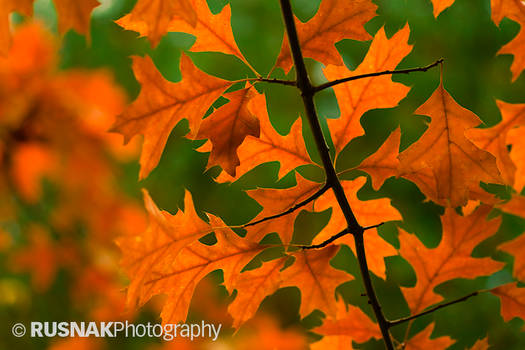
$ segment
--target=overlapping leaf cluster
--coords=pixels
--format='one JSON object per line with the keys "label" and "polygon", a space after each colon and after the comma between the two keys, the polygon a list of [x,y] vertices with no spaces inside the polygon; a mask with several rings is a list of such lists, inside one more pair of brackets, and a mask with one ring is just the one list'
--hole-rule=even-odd
{"label": "overlapping leaf cluster", "polygon": [[[360,309],[346,304],[336,297],[336,288],[355,277],[333,267],[330,262],[344,243],[354,249],[350,234],[322,248],[297,250],[291,244],[298,211],[279,216],[285,211],[312,197],[324,185],[295,173],[296,186],[284,189],[255,189],[247,193],[264,208],[253,221],[272,216],[277,218],[246,227],[245,237],[241,237],[219,218],[209,213],[205,216],[196,214],[190,193],[185,194],[184,209],[173,215],[159,209],[146,191],[144,197],[151,224],[145,233],[121,238],[118,243],[123,252],[123,265],[132,280],[127,294],[129,303],[142,305],[157,293],[168,296],[161,315],[164,322],[175,323],[186,319],[193,292],[198,282],[209,273],[218,269],[223,271],[224,285],[230,293],[238,291],[229,308],[236,328],[254,315],[263,299],[281,287],[296,286],[301,292],[300,316],[305,317],[317,309],[327,315],[324,324],[313,331],[326,336],[313,347],[342,346],[381,337],[378,328]],[[473,257],[473,249],[496,233],[501,223],[500,211],[524,217],[525,199],[520,194],[525,183],[524,158],[525,105],[498,101],[503,120],[491,128],[478,128],[482,123],[476,114],[458,104],[442,82],[414,114],[430,117],[428,128],[419,139],[400,152],[400,140],[404,130],[396,129],[375,152],[354,168],[341,170],[341,175],[354,169],[367,173],[374,189],[379,189],[389,177],[401,177],[413,182],[428,199],[444,207],[441,241],[436,248],[427,248],[415,235],[399,229],[399,251],[388,243],[374,229],[366,230],[365,239],[370,271],[381,278],[386,278],[384,258],[398,254],[411,264],[417,279],[415,286],[401,288],[411,314],[417,314],[444,300],[434,289],[444,282],[459,278],[471,279],[494,274],[505,265],[488,257]],[[229,4],[214,15],[204,0],[164,1],[139,1],[130,14],[117,21],[123,27],[146,36],[154,46],[167,31],[185,32],[196,36],[191,52],[212,51],[237,56],[254,74],[243,81],[228,81],[204,73],[184,54],[181,59],[182,81],[174,83],[165,80],[149,57],[133,57],[133,71],[142,88],[139,96],[118,119],[113,128],[128,140],[137,135],[143,135],[140,178],[145,178],[158,164],[171,131],[180,120],[188,119],[190,128],[188,138],[210,140],[199,150],[210,153],[208,167],[219,166],[223,169],[216,182],[233,182],[261,163],[279,161],[279,178],[304,165],[318,166],[310,156],[316,152],[305,145],[302,120],[298,119],[285,137],[276,132],[268,115],[266,96],[258,86],[261,81],[271,82],[271,72],[256,72],[238,47],[232,32]],[[411,51],[409,25],[389,37],[382,28],[372,38],[363,25],[376,15],[376,5],[367,0],[351,1],[323,0],[315,16],[306,23],[296,22],[303,55],[324,64],[323,75],[330,81],[352,76],[395,69]],[[361,123],[362,114],[373,109],[395,107],[410,91],[409,87],[393,81],[388,74],[333,85],[341,114],[338,119],[328,119],[328,126],[336,160],[350,142],[365,133]],[[372,226],[384,222],[404,220],[387,198],[361,201],[356,194],[366,181],[365,176],[347,180],[340,180],[355,215],[362,226]],[[522,25],[519,35],[498,52],[514,56],[511,71],[515,80],[523,69],[525,6],[521,1],[491,0],[492,19],[498,25],[504,16]],[[329,221],[313,241],[319,244],[346,228],[346,222],[333,193],[325,192],[302,208],[311,211],[332,211]],[[513,282],[491,290],[500,297],[504,320],[525,316],[523,289]],[[346,67],[335,46],[342,39],[373,40],[363,62],[353,71]],[[430,338],[434,326],[430,324],[415,336],[407,331],[404,340],[406,348],[445,348],[455,342],[449,337]],[[514,256],[514,278],[523,281],[524,262],[519,253],[525,242],[521,236],[499,247]],[[270,247],[260,241],[271,232],[277,232],[284,248],[278,257],[266,261],[258,255]],[[288,41],[284,39],[273,70],[280,68],[287,72],[293,68]],[[512,198],[506,202],[488,191],[486,184],[507,185]],[[436,16],[454,1],[433,1]],[[213,232],[217,243],[204,245],[199,239]],[[229,102],[205,114],[221,95]]]}

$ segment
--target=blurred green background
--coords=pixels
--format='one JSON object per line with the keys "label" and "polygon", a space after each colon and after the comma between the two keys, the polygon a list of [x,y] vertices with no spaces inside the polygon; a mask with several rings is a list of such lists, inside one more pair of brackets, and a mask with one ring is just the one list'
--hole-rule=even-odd
{"label": "blurred green background", "polygon": [[[390,37],[408,22],[411,32],[409,41],[414,50],[398,65],[400,69],[427,65],[441,57],[445,58],[444,85],[459,104],[475,112],[487,127],[502,119],[494,99],[515,103],[525,103],[525,74],[511,84],[511,55],[496,55],[497,51],[519,32],[519,24],[505,18],[498,28],[490,19],[490,0],[458,0],[435,19],[430,0],[373,0],[378,6],[378,15],[365,26],[373,36],[383,25]],[[294,173],[277,182],[278,163],[270,163],[259,166],[233,184],[217,184],[212,179],[220,173],[218,167],[206,171],[207,154],[195,151],[203,142],[184,139],[189,127],[183,120],[172,132],[159,165],[145,181],[137,182],[139,165],[135,161],[122,164],[121,187],[132,196],[140,199],[140,188],[147,188],[159,207],[173,213],[183,206],[184,188],[192,192],[197,210],[216,214],[232,225],[242,224],[254,217],[261,208],[242,191],[258,187],[288,187],[294,184]],[[73,31],[64,36],[60,54],[60,68],[109,68],[133,101],[140,89],[131,69],[131,55],[150,55],[167,80],[180,80],[179,61],[181,52],[191,48],[195,37],[182,33],[168,33],[154,50],[146,39],[113,23],[133,8],[134,0],[107,0],[93,12],[91,24],[91,43]],[[426,130],[428,118],[413,115],[414,110],[428,98],[439,83],[439,69],[433,69],[428,72],[394,76],[393,80],[413,88],[396,108],[371,110],[360,119],[367,134],[352,141],[344,150],[337,162],[338,171],[351,168],[377,149],[394,129],[401,125],[403,150]],[[524,321],[515,319],[506,324],[501,318],[498,299],[491,294],[484,294],[417,320],[411,330],[416,333],[435,319],[434,336],[448,335],[458,341],[450,349],[466,349],[488,333],[492,349],[525,349],[525,334],[521,331]],[[250,64],[263,74],[270,71],[280,51],[283,29],[278,0],[207,0],[212,12],[219,12],[228,2],[232,10],[232,27],[236,41]],[[9,331],[15,321],[27,324],[30,320],[81,320],[85,316],[68,307],[68,276],[61,273],[48,291],[40,293],[31,290],[28,276],[2,271],[0,295],[7,282],[23,285],[31,302],[29,307],[0,302],[0,324],[4,325],[0,345],[2,349],[45,349],[48,339],[13,338]],[[440,216],[443,208],[425,200],[418,188],[407,180],[390,178],[376,193],[369,182],[358,192],[361,200],[388,197],[403,216],[404,221],[385,225],[379,229],[381,236],[398,248],[396,225],[415,234],[429,247],[438,246],[441,234]],[[489,256],[508,263],[504,270],[490,277],[471,280],[452,280],[438,287],[438,291],[446,299],[458,297],[475,290],[488,288],[511,281],[511,256],[496,250],[497,245],[522,233],[525,229],[525,220],[503,213],[503,222],[496,235],[480,245],[475,251],[475,256]],[[409,310],[398,287],[415,285],[415,275],[408,263],[398,256],[387,258],[387,281],[374,278],[387,318],[407,316]],[[258,88],[267,94],[269,114],[276,129],[284,135],[302,111],[300,96],[293,87],[258,84]],[[299,318],[299,291],[294,288],[285,288],[265,300],[260,308],[276,315],[283,326],[300,323],[307,330],[320,324],[321,313],[315,312],[303,320]],[[251,73],[237,58],[219,53],[188,53],[203,71],[229,79],[243,79]],[[361,307],[371,316],[371,309],[366,303],[355,257],[349,248],[344,247],[333,261],[335,267],[351,272],[356,279],[337,288],[346,301]],[[328,219],[329,213],[313,213],[302,212],[295,226],[294,243],[308,243]],[[336,45],[348,67],[354,70],[363,59],[371,42],[344,40]],[[316,102],[321,118],[338,118],[339,110],[332,90],[319,94]],[[42,19],[56,33],[56,14],[51,0],[37,0],[35,4],[35,16]],[[306,21],[314,15],[319,5],[319,0],[294,0],[293,7],[300,20]],[[152,339],[118,339],[110,341],[110,349],[142,349]],[[321,64],[308,59],[308,67],[316,83],[324,81]],[[312,165],[299,170],[307,178],[321,180],[322,173]],[[381,341],[371,341],[358,347],[365,349],[382,349]],[[146,312],[140,316],[142,321],[158,321],[158,314]],[[294,70],[287,76],[278,68],[271,76],[279,78],[293,78]],[[305,126],[306,141],[314,160],[316,154]],[[392,331],[395,336],[402,338],[407,327],[399,326]],[[508,188],[490,188],[504,198],[510,193]],[[351,178],[364,174],[356,171],[345,175]],[[221,281],[220,273],[214,273],[212,278]],[[228,294],[222,289],[220,293],[225,300]],[[189,318],[198,319],[198,314],[192,313]]]}

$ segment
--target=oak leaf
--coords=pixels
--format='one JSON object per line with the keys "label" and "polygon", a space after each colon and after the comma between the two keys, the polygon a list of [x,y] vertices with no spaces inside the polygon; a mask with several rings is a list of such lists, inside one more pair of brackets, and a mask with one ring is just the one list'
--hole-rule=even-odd
{"label": "oak leaf", "polygon": [[[89,38],[89,35],[91,14],[94,8],[100,4],[98,0],[53,0],[57,14],[59,33],[64,33],[71,29],[73,29],[79,33],[85,35]],[[9,16],[11,12],[17,12],[25,16],[32,16],[33,12],[33,6],[34,0],[0,0],[0,54],[4,55],[7,54],[11,40],[11,34],[9,20]]]}
{"label": "oak leaf", "polygon": [[514,257],[513,272],[513,276],[517,279],[521,281],[525,281],[525,257],[523,253],[525,246],[525,235],[522,234],[516,238],[499,246],[499,249],[504,251],[510,254]]}
{"label": "oak leaf", "polygon": [[434,324],[429,324],[425,329],[406,341],[404,349],[409,350],[415,350],[438,349],[445,349],[455,343],[449,336],[443,336],[436,338],[430,338],[434,328]]}
{"label": "oak leaf", "polygon": [[436,18],[440,13],[453,4],[455,0],[431,0],[433,5],[433,13]]}
{"label": "oak leaf", "polygon": [[390,134],[390,135],[377,151],[361,162],[356,168],[357,169],[367,172],[371,178],[372,187],[377,191],[384,183],[386,179],[396,175],[399,162],[398,158],[401,133],[399,128],[398,128]]}
{"label": "oak leaf", "polygon": [[154,285],[146,287],[145,283],[157,275],[170,268],[174,259],[182,249],[212,231],[210,225],[199,217],[195,212],[191,195],[186,192],[184,202],[184,212],[180,211],[174,216],[164,211],[159,210],[145,189],[144,192],[144,200],[149,218],[149,226],[145,232],[141,232],[136,235],[123,236],[116,241],[123,253],[121,264],[132,279],[127,293],[128,303],[134,303],[138,301],[141,305],[150,298],[154,292],[150,290]]}
{"label": "oak leaf", "polygon": [[[372,109],[394,107],[405,97],[409,90],[407,86],[392,81],[390,76],[384,75],[354,81],[334,86],[334,90],[337,98],[341,114],[338,119],[328,119],[328,123],[337,153],[353,138],[363,135],[364,131],[360,123],[360,119],[364,113]],[[411,50],[411,46],[407,44],[410,32],[408,25],[389,39],[387,38],[383,27],[379,30],[373,40],[369,50],[363,61],[356,70],[351,71],[344,66],[337,67],[332,65],[327,66],[323,72],[328,80],[334,80],[346,77],[350,75],[357,75],[394,69]]]}
{"label": "oak leaf", "polygon": [[[134,7],[131,13],[117,20],[116,23],[126,29],[138,32],[142,35],[148,37],[153,47],[157,45],[164,34],[168,32],[171,21],[178,17],[192,27],[195,27],[197,23],[197,16],[191,0],[139,0]],[[200,1],[202,4],[206,1]]]}
{"label": "oak leaf", "polygon": [[[151,201],[149,207],[151,222],[149,229],[142,235],[123,238],[117,242],[123,252],[123,265],[132,279],[128,294],[128,303],[141,305],[157,294],[168,294],[161,315],[164,323],[177,323],[186,319],[192,296],[198,282],[213,270],[222,269],[224,273],[224,284],[229,291],[233,291],[233,286],[242,269],[262,248],[258,245],[240,237],[233,232],[218,218],[210,215],[210,225],[197,218],[190,208],[185,209],[189,212],[174,217],[159,211]],[[215,232],[217,243],[211,246],[200,243],[197,239],[211,231]],[[187,204],[191,205],[190,201],[186,200]]]}
{"label": "oak leaf", "polygon": [[[415,236],[400,230],[399,239],[401,243],[400,255],[410,263],[416,272],[417,282],[414,287],[401,287],[412,314],[420,312],[427,307],[439,302],[443,298],[434,292],[434,288],[442,283],[455,278],[473,278],[494,273],[503,267],[503,263],[494,261],[489,258],[472,258],[471,254],[474,248],[484,240],[497,232],[501,219],[497,218],[487,221],[486,217],[492,208],[483,204],[475,210],[471,215],[464,217],[456,213],[453,209],[447,208],[445,214],[441,217],[443,230],[441,241],[438,247],[431,249],[424,246]],[[428,259],[429,255],[433,259]]]}
{"label": "oak leaf", "polygon": [[491,291],[492,293],[500,298],[501,308],[501,314],[504,320],[504,321],[508,322],[515,317],[518,317],[525,320],[525,288],[519,288],[516,282],[512,283],[509,283],[493,289]]}
{"label": "oak leaf", "polygon": [[321,341],[312,344],[312,349],[347,349],[351,348],[352,342],[363,343],[372,338],[380,339],[382,337],[378,325],[371,320],[361,309],[352,305],[345,305],[344,300],[339,300],[337,304],[337,312],[335,320],[329,319],[325,319],[322,325],[311,330],[324,336]]}
{"label": "oak leaf", "polygon": [[525,126],[521,127],[515,128],[509,131],[507,139],[508,144],[512,145],[510,153],[510,157],[516,167],[515,179],[514,184],[514,189],[520,194],[525,185],[525,139],[523,136],[525,133]]}
{"label": "oak leaf", "polygon": [[507,213],[525,218],[525,197],[523,196],[517,195],[513,195],[510,200],[505,203],[499,204],[496,207]]}
{"label": "oak leaf", "polygon": [[[297,181],[297,185],[293,187],[285,189],[259,189],[247,191],[248,195],[259,203],[264,209],[252,220],[255,221],[267,217],[280,214],[293,207],[313,195],[322,185],[305,179],[297,173],[296,177]],[[300,211],[296,209],[294,212],[271,220],[269,220],[248,228],[247,237],[255,241],[260,241],[267,233],[277,232],[284,244],[289,244],[292,239],[294,228],[294,223]],[[302,207],[305,209],[313,210],[313,204]]]}
{"label": "oak leaf", "polygon": [[[372,37],[366,31],[363,26],[367,22],[374,16],[377,6],[368,0],[358,0],[349,2],[334,0],[323,0],[315,16],[305,24],[296,20],[296,25],[301,49],[305,57],[312,58],[324,64],[340,65],[344,64],[336,48],[335,44],[343,39],[368,40]],[[292,68],[293,62],[291,56],[287,37],[285,37],[283,43],[280,53],[277,60],[276,66],[281,67],[287,72]]]}
{"label": "oak leaf", "polygon": [[247,263],[265,248],[240,237],[232,231],[218,218],[211,216],[210,221],[214,230],[217,242],[214,246],[208,246],[196,241],[182,250],[173,261],[169,269],[145,282],[145,287],[150,288],[149,284],[156,285],[158,289],[156,293],[167,293],[168,298],[161,313],[162,320],[167,323],[176,323],[186,319],[187,314],[194,288],[199,281],[209,273],[215,270],[222,269],[224,277],[224,284],[229,293],[233,292],[233,286]]}
{"label": "oak leaf", "polygon": [[515,38],[501,48],[497,53],[504,53],[513,54],[514,56],[513,62],[511,66],[512,80],[517,79],[521,72],[525,67],[525,4],[520,0],[491,0],[491,18],[498,26],[504,17],[506,17],[519,23],[521,27],[520,31]]}
{"label": "oak leaf", "polygon": [[[503,183],[497,167],[495,157],[489,153],[477,147],[465,137],[465,131],[480,124],[479,118],[472,112],[460,106],[448,93],[441,83],[429,99],[414,112],[417,114],[426,115],[431,117],[430,125],[422,136],[399,155],[399,163],[398,174],[416,183],[427,196],[438,204],[453,207],[464,206],[469,198],[469,191],[478,189],[480,181],[491,183]],[[422,181],[422,174],[430,181]]]}
{"label": "oak leaf", "polygon": [[525,104],[510,104],[498,100],[497,103],[502,115],[502,119],[499,123],[492,127],[483,129],[471,129],[466,132],[466,136],[477,146],[495,156],[498,168],[504,181],[509,184],[514,185],[515,179],[516,167],[510,156],[507,146],[509,144],[508,139],[509,132],[514,128],[521,126],[525,126]]}
{"label": "oak leaf", "polygon": [[237,57],[249,66],[249,65],[237,45],[232,31],[231,22],[231,10],[229,5],[224,6],[220,13],[214,15],[210,10],[206,1],[200,0],[192,0],[193,6],[196,12],[197,17],[196,26],[191,26],[185,21],[175,19],[169,23],[168,31],[183,32],[191,34],[195,36],[196,40],[191,49],[192,52],[212,51],[233,55]]}
{"label": "oak leaf", "polygon": [[337,304],[335,296],[335,290],[339,285],[352,279],[352,276],[340,270],[335,269],[330,265],[330,261],[335,255],[339,249],[339,246],[333,245],[317,250],[304,250],[291,254],[296,259],[292,266],[289,267],[281,273],[283,281],[280,287],[295,286],[301,291],[300,316],[304,318],[316,309],[321,311],[331,318],[335,318],[337,313]]}
{"label": "oak leaf", "polygon": [[85,35],[89,38],[90,34],[90,27],[91,13],[95,7],[96,7],[100,4],[98,0],[54,0],[55,7],[57,12],[58,24],[59,32],[64,33],[71,29],[73,29],[79,33]]}
{"label": "oak leaf", "polygon": [[11,41],[11,34],[9,17],[11,13],[16,11],[26,16],[31,16],[33,12],[33,0],[1,0],[0,3],[0,54],[5,56],[8,52]]}
{"label": "oak leaf", "polygon": [[140,160],[141,168],[138,178],[143,179],[155,168],[160,159],[169,135],[176,124],[183,118],[188,119],[190,127],[190,136],[197,134],[202,118],[211,105],[228,87],[230,83],[226,81],[206,74],[196,68],[187,56],[181,55],[181,65],[182,81],[175,83],[166,81],[158,71],[149,57],[133,57],[133,68],[136,78],[142,86],[139,96],[118,118],[112,129],[124,135],[126,143],[135,135],[140,134],[144,135],[144,142]]}
{"label": "oak leaf", "polygon": [[258,138],[260,134],[260,127],[258,117],[249,109],[249,103],[256,94],[250,87],[223,95],[230,100],[230,102],[214,111],[210,116],[205,119],[202,123],[196,138],[205,138],[209,139],[213,146],[209,158],[207,168],[219,165],[231,176],[235,176],[235,169],[240,163],[237,153],[237,149],[243,142],[248,135]]}
{"label": "oak leaf", "polygon": [[228,307],[228,311],[233,318],[233,327],[237,329],[242,324],[254,316],[259,306],[266,296],[273,294],[280,286],[282,282],[282,277],[280,273],[286,258],[282,258],[263,263],[261,267],[251,270],[243,272],[239,277],[231,286],[237,290],[236,298]]}
{"label": "oak leaf", "polygon": [[[250,109],[256,113],[260,123],[260,135],[258,138],[248,135],[237,151],[240,163],[236,170],[234,178],[224,172],[217,178],[218,182],[232,181],[237,179],[258,165],[268,162],[275,161],[280,161],[280,166],[278,175],[279,179],[298,166],[312,163],[303,140],[302,127],[301,119],[298,119],[292,126],[288,135],[284,136],[280,135],[273,127],[269,118],[266,106],[266,100],[264,95],[259,94],[252,99]],[[209,146],[205,145],[199,150],[204,151],[209,151]]]}

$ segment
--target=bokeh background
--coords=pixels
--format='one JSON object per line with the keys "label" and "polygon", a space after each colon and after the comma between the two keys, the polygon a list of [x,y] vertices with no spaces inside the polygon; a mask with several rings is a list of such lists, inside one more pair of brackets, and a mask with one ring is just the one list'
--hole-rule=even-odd
{"label": "bokeh background", "polygon": [[[16,322],[49,321],[132,320],[136,323],[159,322],[160,297],[136,312],[125,307],[126,276],[118,267],[119,252],[113,239],[146,227],[140,189],[147,188],[159,207],[173,213],[183,206],[184,189],[191,191],[197,210],[216,214],[232,225],[246,223],[262,209],[242,191],[259,187],[288,187],[294,185],[294,173],[277,182],[278,163],[262,164],[233,184],[219,184],[213,181],[221,169],[206,169],[208,154],[195,150],[204,143],[183,138],[189,129],[186,121],[180,122],[170,136],[159,165],[146,180],[138,181],[140,139],[123,148],[121,136],[105,134],[116,114],[138,95],[140,88],[131,69],[130,55],[150,55],[166,80],[180,81],[179,55],[190,48],[195,38],[185,33],[168,33],[154,50],[146,39],[113,23],[133,8],[134,0],[105,0],[92,14],[90,39],[71,31],[60,37],[57,32],[56,12],[51,0],[36,0],[34,16],[51,35],[31,28],[18,40],[34,47],[17,53],[18,60],[34,56],[31,70],[18,83],[16,93],[2,91],[0,126],[2,130],[2,197],[0,231],[0,349],[139,349],[184,346],[180,344],[163,345],[156,339],[139,338],[95,340],[70,340],[14,338],[10,326]],[[511,55],[496,55],[497,51],[519,32],[519,24],[505,18],[498,28],[490,19],[490,0],[458,0],[435,19],[429,0],[375,0],[378,15],[365,26],[374,35],[383,25],[389,37],[409,22],[412,51],[397,68],[424,66],[444,57],[444,86],[461,105],[475,112],[488,127],[502,119],[494,99],[514,103],[525,103],[525,74],[511,83]],[[259,348],[262,339],[280,340],[288,349],[299,349],[321,337],[308,331],[321,323],[321,314],[315,312],[301,321],[299,313],[300,292],[294,288],[283,288],[262,302],[257,318],[234,336],[225,307],[232,298],[221,285],[222,273],[214,272],[198,286],[188,320],[207,320],[224,324],[220,344],[226,348]],[[376,150],[392,131],[401,125],[403,150],[425,131],[429,119],[412,113],[439,85],[439,69],[392,78],[413,88],[397,108],[371,110],[361,118],[366,134],[347,145],[337,163],[338,170],[350,169]],[[465,349],[488,333],[492,349],[525,349],[524,321],[515,319],[506,324],[501,318],[498,298],[485,294],[417,320],[412,328],[418,332],[435,319],[434,336],[448,335],[458,341],[450,349]],[[234,0],[207,0],[211,10],[218,13],[228,2],[232,10],[232,26],[236,42],[251,65],[263,74],[271,70],[281,47],[283,28],[278,1]],[[379,191],[373,191],[369,179],[358,195],[363,200],[388,196],[405,220],[380,227],[381,236],[398,248],[396,225],[416,234],[428,247],[438,246],[441,237],[440,206],[427,202],[416,186],[406,180],[389,178]],[[496,245],[524,233],[525,220],[505,213],[499,232],[476,248],[474,256],[489,256],[508,263],[505,269],[487,278],[448,281],[436,289],[447,299],[511,281],[511,256],[497,250]],[[387,281],[373,277],[386,315],[391,318],[406,316],[409,311],[398,287],[414,285],[416,276],[408,263],[398,256],[387,258]],[[258,84],[267,95],[270,118],[278,131],[285,135],[302,111],[300,96],[293,87]],[[64,112],[68,120],[52,117],[46,133],[32,130],[21,136],[11,122],[6,122],[5,110],[29,100],[35,104],[45,98],[57,98],[51,106],[41,107],[36,114]],[[200,69],[229,80],[246,78],[251,74],[237,58],[219,53],[187,53]],[[356,259],[349,248],[343,248],[332,263],[357,277],[337,289],[344,299],[372,315],[362,290]],[[293,243],[308,243],[329,219],[329,211],[315,214],[302,212],[295,226]],[[357,68],[371,43],[344,40],[336,45],[349,69]],[[332,90],[319,94],[316,104],[322,118],[338,118],[339,110]],[[294,0],[294,10],[299,19],[305,22],[317,12],[319,0]],[[310,59],[307,64],[315,83],[323,82],[322,65]],[[298,170],[306,177],[320,180],[322,175],[312,166]],[[486,188],[504,198],[511,196],[508,188],[493,186]],[[383,349],[380,340],[355,346],[364,349]],[[31,20],[14,13],[13,22],[22,27]],[[307,129],[303,130],[314,161],[317,157]],[[271,76],[278,78],[293,78],[293,69],[287,77],[279,68]],[[401,338],[407,328],[400,326],[392,331]],[[344,176],[351,178],[364,174],[354,170]],[[71,89],[71,95],[59,93],[60,89]],[[56,95],[40,94],[56,88]],[[76,98],[80,107],[68,105]],[[15,140],[7,147],[9,137]]]}

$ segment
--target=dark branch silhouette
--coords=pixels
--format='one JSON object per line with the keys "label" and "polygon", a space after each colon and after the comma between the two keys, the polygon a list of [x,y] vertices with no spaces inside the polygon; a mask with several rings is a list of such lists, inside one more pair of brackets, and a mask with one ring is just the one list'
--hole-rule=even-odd
{"label": "dark branch silhouette", "polygon": [[[304,250],[309,249],[317,249],[322,248],[333,242],[339,238],[351,233],[349,229],[345,229],[340,232],[332,236],[326,240],[321,243],[313,245],[305,245],[299,247]],[[380,223],[378,224],[362,228],[365,231],[373,228],[377,228],[385,223]]]}
{"label": "dark branch silhouette", "polygon": [[466,301],[466,300],[483,292],[486,292],[486,290],[479,290],[481,291],[476,291],[462,297],[433,307],[427,310],[417,314],[402,318],[393,321],[389,321],[389,327],[392,327],[412,320],[430,313],[432,313],[442,308],[461,302]]}
{"label": "dark branch silhouette", "polygon": [[318,198],[327,191],[331,186],[327,183],[322,186],[319,190],[312,195],[306,199],[297,204],[283,212],[254,221],[241,226],[243,228],[256,225],[266,221],[278,218],[289,214],[313,201]]}
{"label": "dark branch silhouette", "polygon": [[313,88],[317,92],[336,85],[351,81],[370,77],[381,76],[381,75],[406,74],[414,72],[425,72],[430,69],[436,66],[444,61],[442,58],[429,65],[422,67],[398,70],[389,70],[353,76],[348,77],[327,82],[316,87]]}
{"label": "dark branch silhouette", "polygon": [[296,71],[297,87],[300,91],[306,113],[306,118],[308,121],[326,175],[327,183],[331,187],[347,223],[347,229],[354,236],[358,260],[361,273],[367,294],[380,328],[387,350],[393,350],[394,348],[389,332],[388,326],[388,322],[383,314],[373,286],[371,280],[367,264],[363,240],[364,229],[358,222],[350,206],[341,183],[338,178],[330,154],[317,114],[314,103],[314,96],[317,91],[312,85],[307,72],[298,37],[291,5],[289,0],[280,0],[282,14],[294,64]]}
{"label": "dark branch silhouette", "polygon": [[249,78],[237,80],[232,83],[247,82],[263,82],[277,84],[289,86],[296,86],[296,81],[289,80],[285,80],[273,78],[268,78],[259,77],[255,78]]}

